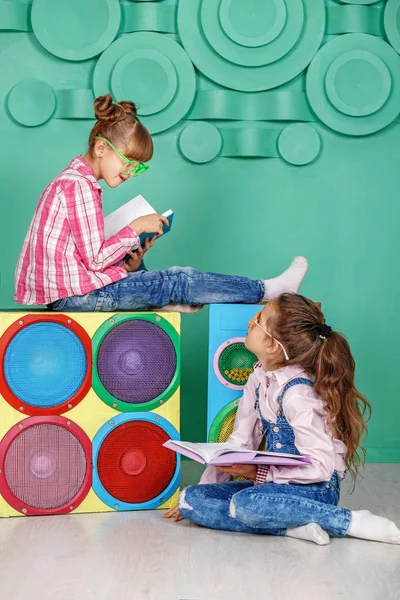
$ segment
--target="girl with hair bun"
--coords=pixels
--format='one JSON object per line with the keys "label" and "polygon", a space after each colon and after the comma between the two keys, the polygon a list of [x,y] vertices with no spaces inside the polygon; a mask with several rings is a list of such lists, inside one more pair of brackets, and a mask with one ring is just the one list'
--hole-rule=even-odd
{"label": "girl with hair bun", "polygon": [[[149,169],[147,162],[153,157],[153,143],[150,133],[138,118],[135,104],[127,101],[114,102],[109,94],[96,98],[94,105],[96,122],[90,134],[88,150],[84,156],[77,156],[44,190],[22,247],[15,274],[15,301],[27,305],[47,305],[49,309],[61,311],[104,311],[149,309],[162,307],[183,312],[194,312],[204,304],[217,303],[255,303],[272,299],[285,292],[297,292],[308,268],[306,258],[296,257],[289,268],[277,278],[255,280],[244,277],[201,272],[189,267],[173,267],[163,271],[146,271],[142,261],[144,254],[150,249],[168,221],[163,215],[152,214],[135,219],[110,239],[105,239],[102,206],[102,190],[98,182],[102,180],[111,188],[116,188],[132,177],[136,177]],[[142,248],[139,237],[143,233],[157,233],[151,241],[147,238]]]}

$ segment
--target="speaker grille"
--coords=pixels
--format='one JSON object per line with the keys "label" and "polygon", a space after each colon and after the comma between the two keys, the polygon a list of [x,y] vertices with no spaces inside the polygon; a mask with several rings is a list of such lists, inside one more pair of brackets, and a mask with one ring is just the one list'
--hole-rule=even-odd
{"label": "speaker grille", "polygon": [[[237,407],[242,398],[239,398],[226,405],[215,417],[211,425],[209,435],[209,442],[220,443],[225,443],[229,437],[233,432],[237,411]],[[265,450],[265,439],[263,438],[258,449],[261,450]]]}
{"label": "speaker grille", "polygon": [[[222,409],[216,416],[210,428],[209,438],[209,442],[220,443],[225,443],[229,437],[233,433],[238,404],[241,400],[240,398],[231,402]],[[265,437],[263,438],[258,449],[261,451],[265,451],[266,447]],[[241,477],[235,477],[235,481],[243,481],[246,479]]]}
{"label": "speaker grille", "polygon": [[9,342],[4,355],[4,375],[8,386],[13,395],[26,405],[42,409],[57,407],[65,403],[76,394],[83,384],[88,368],[87,356],[82,342],[76,334],[67,327],[55,322],[43,321],[28,325],[19,331]]}
{"label": "speaker grille", "polygon": [[177,367],[177,355],[173,342],[167,333],[155,323],[141,319],[133,319],[116,325],[106,334],[99,346],[97,358],[97,367],[99,379],[107,392],[117,399],[130,404],[140,404],[148,402],[163,394],[170,385],[174,377]]}
{"label": "speaker grille", "polygon": [[221,443],[226,442],[226,441],[233,431],[236,414],[236,411],[228,415],[220,425],[216,442]]}
{"label": "speaker grille", "polygon": [[222,443],[226,442],[226,441],[233,431],[238,405],[241,399],[242,398],[237,398],[226,405],[217,413],[211,425],[209,433],[209,442]]}
{"label": "speaker grille", "polygon": [[48,423],[38,424],[27,427],[25,419],[23,429],[19,429],[18,425],[13,428],[6,437],[2,444],[8,443],[4,456],[4,483],[13,498],[7,497],[8,502],[18,510],[23,506],[34,509],[45,514],[47,510],[54,512],[70,504],[75,500],[75,506],[69,508],[76,508],[77,496],[81,495],[83,499],[90,487],[90,479],[88,475],[90,463],[90,455],[85,449],[83,444],[89,442],[82,442],[75,433],[60,425]]}
{"label": "speaker grille", "polygon": [[171,437],[162,428],[151,422],[136,419],[119,425],[108,434],[100,446],[97,459],[97,468],[100,481],[107,492],[116,499],[126,503],[133,504],[147,502],[161,494],[169,485],[175,473],[177,465],[176,454],[161,445]]}
{"label": "speaker grille", "polygon": [[220,354],[218,361],[218,369],[221,376],[229,383],[238,386],[245,386],[249,376],[253,370],[253,366],[257,359],[255,355],[245,348],[244,343],[240,342],[235,342],[225,347]]}

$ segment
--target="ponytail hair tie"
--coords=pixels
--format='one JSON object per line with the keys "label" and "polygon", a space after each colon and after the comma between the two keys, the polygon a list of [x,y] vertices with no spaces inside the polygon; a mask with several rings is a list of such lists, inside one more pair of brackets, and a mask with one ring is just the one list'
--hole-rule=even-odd
{"label": "ponytail hair tie", "polygon": [[332,328],[329,326],[325,324],[324,324],[320,326],[319,331],[319,338],[325,341],[332,331]]}

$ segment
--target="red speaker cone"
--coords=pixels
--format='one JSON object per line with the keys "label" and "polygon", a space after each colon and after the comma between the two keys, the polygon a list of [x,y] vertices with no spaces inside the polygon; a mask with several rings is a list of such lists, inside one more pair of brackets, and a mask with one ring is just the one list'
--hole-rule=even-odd
{"label": "red speaker cone", "polygon": [[97,460],[97,466],[99,478],[107,492],[120,501],[132,504],[146,502],[151,500],[163,492],[169,485],[174,475],[177,463],[175,454],[162,446],[170,437],[162,428],[151,422],[137,419],[120,424],[106,436],[100,447]]}

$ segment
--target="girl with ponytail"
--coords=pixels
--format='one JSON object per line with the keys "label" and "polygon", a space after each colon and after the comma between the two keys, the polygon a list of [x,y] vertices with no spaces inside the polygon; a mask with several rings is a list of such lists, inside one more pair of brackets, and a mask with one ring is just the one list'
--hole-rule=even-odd
{"label": "girl with ponytail", "polygon": [[[199,485],[182,490],[178,506],[164,515],[178,520],[182,517],[206,527],[243,532],[286,536],[310,541],[322,545],[328,544],[331,536],[348,536],[400,545],[400,531],[393,522],[365,511],[352,511],[338,506],[342,480],[348,472],[355,483],[357,472],[366,457],[362,442],[367,430],[366,421],[370,412],[369,402],[355,387],[355,363],[345,336],[327,326],[319,305],[298,294],[284,293],[266,305],[249,324],[245,346],[259,358],[247,383],[238,409],[233,433],[226,441],[249,449],[258,448],[264,436],[267,451],[300,454],[309,458],[312,464],[297,467],[237,465],[227,468],[209,466],[205,471]],[[244,477],[247,481],[231,482],[234,476]]]}

